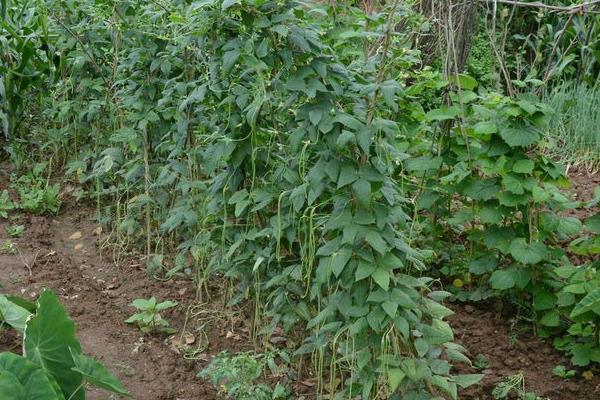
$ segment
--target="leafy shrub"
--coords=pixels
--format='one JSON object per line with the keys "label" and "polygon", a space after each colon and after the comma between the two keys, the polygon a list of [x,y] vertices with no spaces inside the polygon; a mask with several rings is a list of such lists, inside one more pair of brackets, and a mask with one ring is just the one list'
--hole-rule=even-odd
{"label": "leafy shrub", "polygon": [[210,364],[199,373],[197,377],[205,377],[209,378],[212,384],[220,388],[228,398],[239,400],[274,400],[287,398],[288,393],[284,386],[278,384],[274,389],[265,384],[258,384],[256,383],[264,373],[265,364],[262,358],[246,353],[239,353],[234,356],[229,356],[227,352],[221,352],[212,360]]}

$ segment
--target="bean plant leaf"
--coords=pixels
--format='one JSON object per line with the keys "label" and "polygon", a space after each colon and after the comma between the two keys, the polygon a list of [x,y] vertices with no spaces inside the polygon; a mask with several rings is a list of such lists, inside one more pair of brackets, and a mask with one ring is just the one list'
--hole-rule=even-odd
{"label": "bean plant leaf", "polygon": [[41,367],[43,371],[54,378],[59,385],[65,397],[71,400],[85,400],[85,391],[82,385],[82,377],[80,373],[72,370],[74,363],[69,350],[70,348],[81,353],[81,346],[75,336],[75,324],[68,316],[56,295],[48,289],[44,289],[37,302],[37,313],[30,318],[25,329],[23,344],[23,351],[26,358]]}
{"label": "bean plant leaf", "polygon": [[485,376],[482,374],[464,374],[460,375],[457,375],[453,377],[453,378],[457,385],[464,389],[475,384],[476,384],[481,381],[481,379]]}
{"label": "bean plant leaf", "polygon": [[507,144],[512,147],[528,147],[538,142],[539,138],[539,134],[531,128],[526,126],[517,128],[509,127],[500,130],[500,135]]}
{"label": "bean plant leaf", "polygon": [[515,286],[515,281],[514,274],[509,270],[497,270],[491,275],[490,279],[490,283],[493,289],[500,290],[506,290],[511,288]]}
{"label": "bean plant leaf", "polygon": [[372,274],[371,276],[376,283],[383,289],[386,291],[389,290],[390,274],[390,272],[382,268],[377,268]]}
{"label": "bean plant leaf", "polygon": [[427,121],[441,121],[454,119],[456,117],[460,114],[460,108],[456,106],[451,106],[449,107],[443,107],[429,111],[426,115]]}
{"label": "bean plant leaf", "polygon": [[523,159],[515,162],[513,166],[513,171],[517,173],[524,174],[529,174],[533,172],[535,165],[534,161],[529,159]]}
{"label": "bean plant leaf", "polygon": [[586,227],[592,231],[600,234],[600,213],[598,213],[593,216],[586,219],[585,222]]}
{"label": "bean plant leaf", "polygon": [[239,4],[240,0],[224,0],[221,7],[222,11],[224,11],[233,6],[237,4]]}
{"label": "bean plant leaf", "polygon": [[72,349],[69,349],[75,366],[72,369],[82,375],[84,379],[93,385],[111,392],[126,396],[129,396],[129,394],[120,381],[116,378],[101,364],[92,358],[84,355]]}
{"label": "bean plant leaf", "polygon": [[570,315],[571,318],[575,318],[587,312],[592,311],[600,315],[600,287],[592,291],[585,296],[573,309]]}
{"label": "bean plant leaf", "polygon": [[497,184],[497,181],[494,179],[477,179],[469,182],[466,186],[464,190],[465,194],[470,197],[474,200],[489,200],[499,192],[500,188]]}
{"label": "bean plant leaf", "polygon": [[524,264],[535,264],[540,262],[547,257],[548,252],[546,247],[542,242],[535,242],[530,244],[523,238],[517,238],[512,240],[509,249],[510,254],[518,261]]}

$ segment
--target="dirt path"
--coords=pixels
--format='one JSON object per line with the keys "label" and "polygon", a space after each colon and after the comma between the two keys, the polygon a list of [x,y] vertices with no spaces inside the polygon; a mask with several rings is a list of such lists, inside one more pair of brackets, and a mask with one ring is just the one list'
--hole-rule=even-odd
{"label": "dirt path", "polygon": [[[186,360],[161,338],[144,338],[137,328],[123,323],[133,311],[129,306],[133,299],[155,296],[160,300],[167,299],[180,301],[179,307],[167,317],[176,328],[181,328],[186,307],[194,298],[194,289],[187,280],[158,283],[148,279],[145,272],[130,263],[117,265],[101,255],[96,245],[97,239],[93,234],[95,227],[89,222],[90,210],[72,210],[63,211],[57,218],[35,217],[24,217],[18,222],[27,226],[23,237],[13,240],[17,254],[0,254],[0,283],[2,292],[21,295],[34,299],[43,287],[50,287],[60,296],[68,311],[77,323],[78,335],[85,352],[92,355],[101,361],[122,380],[135,399],[146,400],[176,400],[211,399],[215,397],[210,388],[194,376],[199,368],[196,362]],[[101,391],[92,391],[88,397],[93,400],[111,398]],[[4,226],[0,226],[0,244],[8,239]],[[81,239],[69,239],[76,231],[81,233]]]}

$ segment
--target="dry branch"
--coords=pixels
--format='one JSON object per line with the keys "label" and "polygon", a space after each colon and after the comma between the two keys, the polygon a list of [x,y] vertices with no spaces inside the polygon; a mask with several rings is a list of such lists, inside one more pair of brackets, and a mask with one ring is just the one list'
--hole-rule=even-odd
{"label": "dry branch", "polygon": [[548,10],[548,11],[553,12],[572,14],[591,12],[598,12],[591,9],[595,6],[600,5],[600,0],[595,0],[589,1],[579,4],[568,6],[561,6],[549,5],[542,2],[529,2],[514,0],[477,0],[481,2],[500,4],[505,4],[520,7],[529,7]]}

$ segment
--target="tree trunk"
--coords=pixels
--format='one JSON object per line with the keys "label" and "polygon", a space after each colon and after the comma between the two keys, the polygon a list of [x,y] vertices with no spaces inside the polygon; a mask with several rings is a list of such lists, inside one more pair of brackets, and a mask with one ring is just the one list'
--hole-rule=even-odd
{"label": "tree trunk", "polygon": [[422,62],[423,66],[434,64],[436,59],[442,59],[444,71],[448,76],[463,72],[470,50],[472,41],[475,31],[475,25],[477,13],[477,1],[473,0],[421,0],[417,5],[419,12],[429,20],[430,27],[429,32],[424,34],[420,39],[418,46],[422,54]]}

